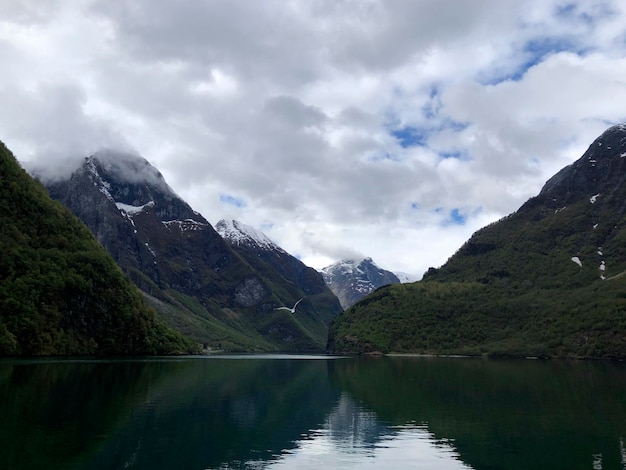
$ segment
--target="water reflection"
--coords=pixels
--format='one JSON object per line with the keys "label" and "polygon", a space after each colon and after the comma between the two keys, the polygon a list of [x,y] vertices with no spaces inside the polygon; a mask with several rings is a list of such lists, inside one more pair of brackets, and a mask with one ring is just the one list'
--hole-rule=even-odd
{"label": "water reflection", "polygon": [[343,394],[322,427],[314,431],[298,442],[296,448],[287,450],[274,461],[249,461],[235,467],[229,465],[218,467],[222,469],[240,468],[259,469],[317,469],[321,468],[344,469],[380,468],[391,469],[421,468],[439,470],[470,469],[459,460],[459,456],[449,441],[436,439],[425,426],[410,425],[392,426],[382,423],[372,411],[358,405],[348,394]]}
{"label": "water reflection", "polygon": [[504,468],[509,469],[547,468],[588,469],[596,467],[606,469],[625,469],[620,443],[626,435],[626,368],[622,363],[555,361],[491,361],[478,359],[426,358],[390,358],[370,361],[365,366],[345,362],[333,377],[341,388],[376,412],[379,419],[399,425],[408,422],[424,424],[437,439],[449,439],[463,461],[474,469]]}
{"label": "water reflection", "polygon": [[379,468],[474,469],[626,469],[626,369],[623,364],[580,362],[496,361],[460,359],[408,358],[346,359],[237,356],[232,357],[128,361],[0,361],[0,460],[4,468],[19,469],[270,469],[330,468],[335,469]]}

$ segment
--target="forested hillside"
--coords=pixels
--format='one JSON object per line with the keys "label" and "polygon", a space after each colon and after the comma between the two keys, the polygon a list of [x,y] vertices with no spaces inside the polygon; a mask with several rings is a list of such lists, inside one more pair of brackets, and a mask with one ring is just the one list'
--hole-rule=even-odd
{"label": "forested hillside", "polygon": [[565,168],[548,181],[538,196],[532,198],[513,214],[478,231],[439,269],[431,268],[420,283],[390,286],[380,289],[343,314],[331,328],[329,347],[332,351],[449,353],[530,356],[606,357],[626,358],[626,198],[626,126],[613,126],[597,139],[577,162]]}
{"label": "forested hillside", "polygon": [[145,305],[141,294],[129,281],[83,223],[60,204],[51,199],[44,188],[24,171],[4,144],[0,143],[0,355],[156,354],[194,351],[193,344],[157,320],[154,311]]}

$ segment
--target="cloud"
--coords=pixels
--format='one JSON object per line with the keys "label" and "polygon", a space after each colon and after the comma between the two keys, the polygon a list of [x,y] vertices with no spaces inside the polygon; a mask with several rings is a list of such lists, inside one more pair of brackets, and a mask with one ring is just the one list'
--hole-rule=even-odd
{"label": "cloud", "polygon": [[449,5],[440,1],[321,0],[200,2],[193,0],[82,0],[46,3],[23,0],[0,3],[0,58],[7,66],[0,77],[0,136],[24,164],[39,166],[55,178],[67,173],[80,159],[104,147],[142,155],[157,167],[173,189],[212,222],[231,217],[258,228],[266,226],[275,242],[317,267],[340,257],[371,256],[381,267],[419,274],[444,262],[474,230],[515,210],[555,172],[581,155],[589,143],[610,124],[626,120],[621,104],[626,92],[625,8],[619,1],[507,0],[470,0]]}
{"label": "cloud", "polygon": [[31,91],[7,87],[0,91],[0,101],[11,113],[0,113],[0,127],[8,134],[20,142],[14,152],[20,156],[26,167],[47,178],[54,179],[66,177],[79,166],[81,160],[92,153],[94,149],[105,147],[129,148],[125,138],[116,132],[113,125],[101,118],[87,115],[85,111],[86,94],[80,88],[67,84],[45,84]]}
{"label": "cloud", "polygon": [[246,206],[246,202],[242,199],[228,194],[220,194],[219,198],[222,203],[234,206],[238,208],[242,208]]}

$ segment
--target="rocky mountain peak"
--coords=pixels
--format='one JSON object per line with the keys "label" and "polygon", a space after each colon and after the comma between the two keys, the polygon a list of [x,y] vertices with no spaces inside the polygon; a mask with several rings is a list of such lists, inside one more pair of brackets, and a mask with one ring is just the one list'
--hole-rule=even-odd
{"label": "rocky mountain peak", "polygon": [[277,251],[285,252],[262,232],[257,230],[250,226],[235,220],[228,220],[222,219],[216,224],[215,229],[229,244],[239,246],[246,246],[252,248],[257,248],[262,250]]}
{"label": "rocky mountain peak", "polygon": [[125,183],[146,186],[172,196],[176,196],[174,192],[165,181],[161,173],[145,159],[138,155],[126,152],[108,150],[104,149],[97,152],[89,157],[85,158],[84,167],[96,178],[103,178],[112,179],[121,184]]}
{"label": "rocky mountain peak", "polygon": [[380,268],[369,256],[361,260],[342,260],[322,269],[322,274],[326,283],[336,296],[338,297],[343,308],[347,308],[379,287],[389,284],[400,283],[400,281],[396,275],[389,271]]}
{"label": "rocky mountain peak", "polygon": [[180,198],[176,194],[168,185],[160,172],[145,159],[135,154],[103,150],[86,158],[81,166],[71,177],[76,183],[81,179],[87,180],[110,201],[114,203],[123,216],[129,219],[140,213],[152,210],[160,221],[166,223],[180,222],[194,227],[207,226],[208,222]]}
{"label": "rocky mountain peak", "polygon": [[580,159],[564,168],[546,182],[539,196],[552,199],[555,204],[566,204],[584,195],[597,199],[603,195],[614,192],[616,188],[621,187],[626,180],[626,124],[620,124],[609,128],[592,143]]}

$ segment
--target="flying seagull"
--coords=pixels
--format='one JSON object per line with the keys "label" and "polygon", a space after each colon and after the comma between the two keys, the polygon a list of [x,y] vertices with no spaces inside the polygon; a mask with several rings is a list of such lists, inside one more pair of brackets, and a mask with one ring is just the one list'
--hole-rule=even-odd
{"label": "flying seagull", "polygon": [[282,307],[277,308],[274,310],[281,310],[281,309],[290,311],[293,315],[295,313],[296,307],[303,299],[304,298],[300,298],[294,305],[293,308],[285,307],[284,306]]}

